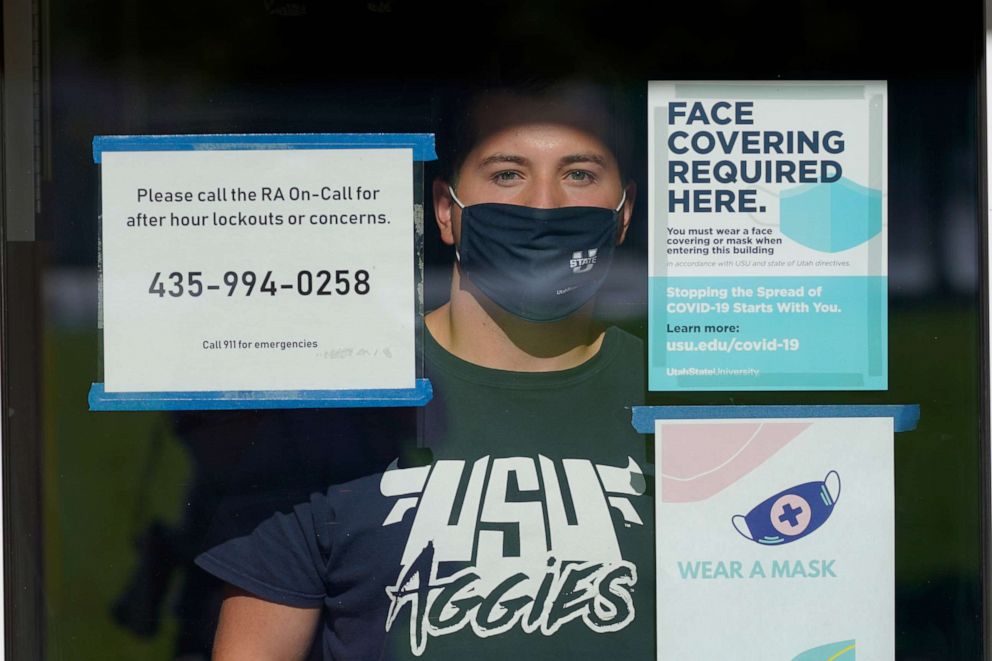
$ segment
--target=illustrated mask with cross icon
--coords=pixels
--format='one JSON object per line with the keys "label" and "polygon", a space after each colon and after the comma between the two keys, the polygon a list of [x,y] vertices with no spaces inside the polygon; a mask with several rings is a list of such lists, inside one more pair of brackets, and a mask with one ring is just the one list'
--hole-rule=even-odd
{"label": "illustrated mask with cross icon", "polygon": [[764,500],[745,515],[732,516],[733,527],[744,537],[762,545],[775,546],[795,541],[810,534],[824,524],[830,516],[839,497],[841,487],[839,474],[832,470],[825,476],[824,480],[804,483],[784,490]]}

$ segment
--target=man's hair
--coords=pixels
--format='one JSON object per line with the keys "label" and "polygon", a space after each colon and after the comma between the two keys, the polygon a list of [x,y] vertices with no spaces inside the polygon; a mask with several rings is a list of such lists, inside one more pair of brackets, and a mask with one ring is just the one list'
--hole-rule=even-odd
{"label": "man's hair", "polygon": [[459,171],[469,153],[485,135],[487,124],[500,123],[500,108],[512,102],[532,110],[523,110],[520,121],[536,120],[565,123],[596,135],[613,154],[617,161],[622,178],[626,178],[630,172],[629,120],[632,94],[618,85],[577,78],[562,79],[532,79],[510,82],[452,84],[442,92],[440,124],[437,129],[440,175],[452,185],[456,185]]}

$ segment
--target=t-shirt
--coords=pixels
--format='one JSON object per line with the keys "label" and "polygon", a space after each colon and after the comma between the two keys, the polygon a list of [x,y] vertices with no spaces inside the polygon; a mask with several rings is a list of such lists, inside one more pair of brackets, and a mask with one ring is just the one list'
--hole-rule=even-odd
{"label": "t-shirt", "polygon": [[610,327],[599,352],[580,366],[556,372],[522,373],[484,368],[456,358],[425,333],[425,371],[434,386],[434,398],[418,417],[422,460],[395,461],[387,468],[317,493],[288,512],[274,515],[246,536],[233,538],[198,557],[197,564],[222,579],[267,600],[299,607],[323,607],[321,642],[324,659],[358,659],[653,659],[655,646],[653,498],[645,441],[630,425],[630,407],[639,403],[643,393],[642,345],[635,337]]}

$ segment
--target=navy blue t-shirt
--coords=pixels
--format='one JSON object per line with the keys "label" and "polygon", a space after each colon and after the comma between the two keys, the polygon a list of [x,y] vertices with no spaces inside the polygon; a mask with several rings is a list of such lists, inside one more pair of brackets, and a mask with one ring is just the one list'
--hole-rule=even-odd
{"label": "navy blue t-shirt", "polygon": [[436,394],[418,422],[428,458],[421,462],[395,462],[387,469],[335,486],[263,522],[250,535],[232,538],[198,557],[196,563],[221,579],[265,599],[287,605],[323,608],[321,648],[325,659],[464,659],[654,658],[653,501],[644,439],[630,425],[630,407],[639,403],[644,389],[641,341],[611,327],[598,354],[581,366],[557,372],[521,373],[488,369],[459,360],[426,336],[425,367]]}

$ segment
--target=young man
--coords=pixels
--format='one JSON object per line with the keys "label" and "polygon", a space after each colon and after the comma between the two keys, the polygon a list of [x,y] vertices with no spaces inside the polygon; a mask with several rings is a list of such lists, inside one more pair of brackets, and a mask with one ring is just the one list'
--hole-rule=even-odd
{"label": "young man", "polygon": [[653,517],[644,470],[645,445],[629,424],[629,408],[641,397],[643,368],[640,342],[615,328],[602,329],[593,318],[594,296],[630,223],[636,188],[622,177],[608,110],[598,93],[576,85],[529,93],[493,92],[476,100],[463,127],[447,177],[434,183],[434,208],[442,239],[457,248],[449,302],[426,317],[425,368],[436,393],[419,422],[429,460],[395,462],[387,469],[313,495],[309,501],[263,523],[250,536],[233,539],[199,557],[198,564],[233,585],[223,606],[215,643],[215,659],[303,659],[319,626],[322,657],[338,659],[654,658]]}

